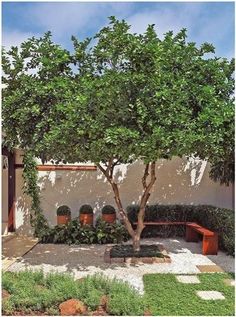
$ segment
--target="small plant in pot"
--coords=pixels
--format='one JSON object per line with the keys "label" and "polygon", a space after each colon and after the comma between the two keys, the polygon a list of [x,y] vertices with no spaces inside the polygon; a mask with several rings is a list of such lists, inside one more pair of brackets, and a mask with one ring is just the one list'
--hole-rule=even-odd
{"label": "small plant in pot", "polygon": [[102,220],[103,220],[109,223],[114,223],[116,220],[116,212],[114,207],[110,205],[107,205],[102,208]]}
{"label": "small plant in pot", "polygon": [[60,206],[57,210],[57,223],[58,225],[67,224],[71,219],[71,211],[69,207],[65,205]]}
{"label": "small plant in pot", "polygon": [[91,206],[86,204],[81,206],[79,211],[80,213],[79,218],[81,225],[93,225],[93,210]]}

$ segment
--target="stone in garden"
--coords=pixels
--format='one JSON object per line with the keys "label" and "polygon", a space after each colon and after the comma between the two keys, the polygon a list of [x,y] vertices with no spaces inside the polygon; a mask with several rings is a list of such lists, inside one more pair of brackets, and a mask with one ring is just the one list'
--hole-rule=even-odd
{"label": "stone in garden", "polygon": [[221,300],[225,299],[225,298],[221,292],[215,291],[197,291],[197,295],[202,299],[205,300]]}
{"label": "stone in garden", "polygon": [[6,299],[10,297],[11,296],[6,290],[2,289],[2,299]]}
{"label": "stone in garden", "polygon": [[66,316],[72,316],[80,314],[85,314],[86,311],[87,313],[87,307],[80,301],[76,299],[71,299],[64,302],[59,305],[60,313],[61,315]]}
{"label": "stone in garden", "polygon": [[93,311],[91,315],[94,316],[108,316],[107,312],[102,308],[100,307],[95,311]]}
{"label": "stone in garden", "polygon": [[106,310],[108,305],[108,300],[109,300],[108,296],[104,295],[103,295],[100,300],[100,306]]}
{"label": "stone in garden", "polygon": [[187,284],[199,284],[200,282],[199,278],[197,276],[191,275],[180,275],[176,276],[176,278],[179,282]]}
{"label": "stone in garden", "polygon": [[229,286],[235,286],[235,280],[231,279],[224,279],[224,283]]}
{"label": "stone in garden", "polygon": [[152,316],[151,312],[149,310],[145,310],[144,312],[144,316]]}

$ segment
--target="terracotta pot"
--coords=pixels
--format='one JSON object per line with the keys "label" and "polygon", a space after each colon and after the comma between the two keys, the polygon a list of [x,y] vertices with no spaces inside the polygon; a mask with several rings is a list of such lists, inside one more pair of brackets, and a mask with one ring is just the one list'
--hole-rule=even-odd
{"label": "terracotta pot", "polygon": [[93,225],[93,214],[81,214],[80,213],[79,218],[81,225]]}
{"label": "terracotta pot", "polygon": [[102,214],[102,220],[109,223],[114,223],[116,220],[116,214],[114,213],[112,214]]}
{"label": "terracotta pot", "polygon": [[69,215],[59,215],[61,216],[57,216],[57,224],[59,225],[63,224],[67,224],[71,219],[71,216]]}

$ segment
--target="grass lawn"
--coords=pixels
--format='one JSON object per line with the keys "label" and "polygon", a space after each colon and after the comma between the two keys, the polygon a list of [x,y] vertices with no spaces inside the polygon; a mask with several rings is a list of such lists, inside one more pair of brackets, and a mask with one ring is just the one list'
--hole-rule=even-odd
{"label": "grass lawn", "polygon": [[[151,313],[158,316],[195,316],[234,316],[235,307],[234,306],[234,287],[225,285],[223,281],[225,279],[233,278],[233,274],[219,273],[205,273],[197,275],[201,282],[200,284],[185,284],[178,282],[174,274],[149,274],[144,276],[145,298],[145,304],[149,306]],[[208,290],[219,291],[225,296],[225,300],[202,300],[195,294],[198,290],[204,291]]]}

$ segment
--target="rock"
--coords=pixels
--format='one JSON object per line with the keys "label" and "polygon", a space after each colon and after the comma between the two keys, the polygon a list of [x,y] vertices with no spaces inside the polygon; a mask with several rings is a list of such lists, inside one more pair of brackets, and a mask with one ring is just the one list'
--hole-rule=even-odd
{"label": "rock", "polygon": [[107,310],[108,300],[109,300],[108,296],[104,295],[103,295],[100,300],[100,306],[105,310]]}
{"label": "rock", "polygon": [[101,307],[100,307],[95,311],[93,311],[91,315],[94,316],[108,316],[107,312]]}
{"label": "rock", "polygon": [[7,291],[3,289],[2,290],[2,299],[6,299],[10,297],[11,296],[8,291]]}
{"label": "rock", "polygon": [[151,312],[149,310],[145,310],[144,312],[144,316],[152,316]]}
{"label": "rock", "polygon": [[64,316],[71,316],[85,314],[87,311],[87,307],[80,301],[76,299],[71,299],[64,302],[59,305],[60,314]]}

